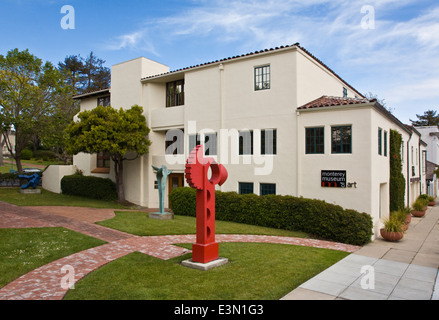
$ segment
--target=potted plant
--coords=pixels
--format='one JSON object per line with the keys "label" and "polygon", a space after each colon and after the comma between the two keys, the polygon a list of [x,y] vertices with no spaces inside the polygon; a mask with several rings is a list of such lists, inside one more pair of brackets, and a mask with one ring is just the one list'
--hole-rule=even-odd
{"label": "potted plant", "polygon": [[424,203],[424,207],[425,207],[424,211],[426,211],[428,207],[429,201],[429,196],[426,194],[421,194],[417,199],[417,201],[422,201],[420,202]]}
{"label": "potted plant", "polygon": [[415,217],[423,217],[425,214],[426,209],[424,201],[421,200],[421,199],[417,199],[412,205],[412,209],[411,214]]}
{"label": "potted plant", "polygon": [[395,214],[388,219],[383,219],[384,226],[380,231],[381,236],[384,240],[394,242],[398,241],[402,239],[404,235],[403,229],[402,228],[403,224],[400,219],[396,218]]}
{"label": "potted plant", "polygon": [[435,198],[431,196],[429,196],[428,199],[428,206],[434,206],[436,205]]}
{"label": "potted plant", "polygon": [[401,210],[395,211],[390,213],[391,218],[399,220],[401,222],[402,230],[402,231],[406,232],[411,221],[411,214],[406,211],[408,210],[404,209],[399,209]]}

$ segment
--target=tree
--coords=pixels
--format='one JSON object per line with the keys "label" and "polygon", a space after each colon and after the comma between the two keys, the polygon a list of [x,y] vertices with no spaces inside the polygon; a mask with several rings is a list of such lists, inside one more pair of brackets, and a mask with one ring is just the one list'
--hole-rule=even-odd
{"label": "tree", "polygon": [[151,142],[146,138],[150,131],[147,126],[142,107],[136,105],[127,110],[122,109],[116,110],[110,106],[106,107],[100,106],[89,111],[84,111],[78,114],[79,121],[71,123],[66,129],[68,149],[74,154],[82,153],[95,154],[101,152],[105,152],[109,154],[114,165],[118,198],[118,202],[124,203],[125,199],[123,180],[123,165],[125,160],[133,160],[147,153]]}
{"label": "tree", "polygon": [[410,119],[410,122],[411,120],[413,126],[439,126],[439,115],[437,115],[437,111],[433,110],[426,110],[423,115],[417,115],[415,116],[419,119],[416,121]]}
{"label": "tree", "polygon": [[95,91],[107,88],[110,86],[111,78],[111,73],[110,69],[104,66],[105,60],[100,59],[91,51],[88,57],[84,58],[79,55],[75,55],[67,56],[64,61],[58,64],[59,69],[66,73],[68,81],[71,84],[76,88],[78,94],[84,93],[90,91]]}
{"label": "tree", "polygon": [[[44,130],[41,125],[54,114],[54,109],[60,96],[69,94],[70,87],[65,85],[64,76],[49,62],[43,63],[43,61],[30,53],[27,49],[21,52],[17,49],[13,49],[8,52],[6,56],[0,55],[0,131],[4,138],[6,146],[15,159],[18,171],[22,174],[21,153],[34,136]],[[15,147],[9,138],[9,131],[15,130]]]}
{"label": "tree", "polygon": [[371,93],[373,92],[369,92],[364,95],[368,100],[375,100],[388,111],[391,113],[393,113],[394,109],[388,106],[387,107],[387,102],[386,104],[385,99],[380,99],[378,96],[378,95]]}

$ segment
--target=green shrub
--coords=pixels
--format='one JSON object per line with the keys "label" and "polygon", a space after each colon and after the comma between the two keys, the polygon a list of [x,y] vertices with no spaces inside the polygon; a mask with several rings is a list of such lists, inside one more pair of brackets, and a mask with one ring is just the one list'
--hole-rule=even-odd
{"label": "green shrub", "polygon": [[[316,200],[286,196],[274,195],[258,196],[254,194],[240,195],[235,192],[224,192],[216,191],[216,219],[221,220],[295,231],[303,231],[324,239],[357,245],[363,245],[370,242],[372,234],[372,220],[370,215],[352,210],[346,210],[339,206],[327,203],[321,200]],[[173,189],[169,197],[173,212],[177,215],[196,216],[196,190],[188,187]]]}
{"label": "green shrub", "polygon": [[24,160],[31,160],[32,156],[33,158],[33,153],[32,151],[28,149],[25,149],[21,151],[21,159]]}
{"label": "green shrub", "polygon": [[112,180],[90,176],[84,176],[75,174],[68,176],[64,176],[61,181],[61,185],[62,193],[71,195],[80,196],[96,199],[112,201],[117,200],[117,196],[116,185]]}

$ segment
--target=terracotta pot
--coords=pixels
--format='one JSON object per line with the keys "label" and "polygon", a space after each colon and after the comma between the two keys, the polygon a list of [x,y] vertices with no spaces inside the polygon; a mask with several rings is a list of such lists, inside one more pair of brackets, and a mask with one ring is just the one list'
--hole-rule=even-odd
{"label": "terracotta pot", "polygon": [[384,239],[384,240],[394,242],[398,241],[402,239],[404,235],[404,232],[389,232],[384,230],[386,229],[382,228],[380,231],[381,235]]}
{"label": "terracotta pot", "polygon": [[429,201],[428,206],[435,206],[436,204],[436,202],[434,201],[430,202]]}
{"label": "terracotta pot", "polygon": [[412,211],[411,214],[415,217],[423,217],[425,215],[425,211]]}
{"label": "terracotta pot", "polygon": [[402,226],[402,230],[403,232],[407,231],[409,226],[407,225],[409,224],[405,224]]}
{"label": "terracotta pot", "polygon": [[407,214],[406,221],[405,219],[405,224],[408,225],[411,223],[411,214]]}

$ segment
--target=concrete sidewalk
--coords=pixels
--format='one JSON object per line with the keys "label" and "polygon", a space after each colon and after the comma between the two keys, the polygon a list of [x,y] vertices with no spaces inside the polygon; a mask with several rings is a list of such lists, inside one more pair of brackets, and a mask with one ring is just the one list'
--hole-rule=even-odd
{"label": "concrete sidewalk", "polygon": [[358,300],[439,300],[439,282],[438,278],[439,258],[439,205],[434,207],[429,207],[424,218],[412,217],[412,221],[402,240],[396,243],[384,241],[381,237],[337,263],[303,284],[280,300],[333,300],[337,299]]}

